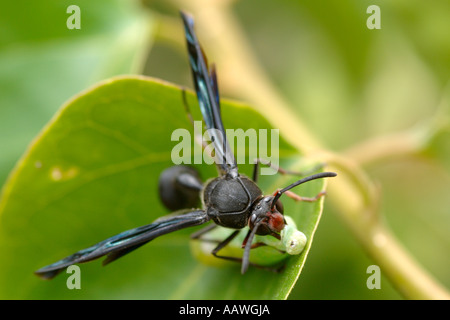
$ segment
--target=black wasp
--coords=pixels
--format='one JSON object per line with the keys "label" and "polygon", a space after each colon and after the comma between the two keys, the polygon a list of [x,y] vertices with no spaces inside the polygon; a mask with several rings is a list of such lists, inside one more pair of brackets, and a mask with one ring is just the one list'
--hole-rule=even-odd
{"label": "black wasp", "polygon": [[[255,165],[253,180],[238,173],[238,168],[233,153],[229,147],[221,118],[217,80],[214,67],[209,70],[206,59],[195,34],[193,19],[190,15],[180,12],[184,25],[191,68],[198,100],[205,123],[213,143],[219,176],[203,184],[196,170],[186,166],[175,166],[165,170],[161,175],[159,184],[161,201],[171,210],[185,209],[160,218],[150,224],[126,231],[77,252],[57,262],[42,268],[35,272],[39,277],[51,279],[71,264],[82,263],[106,256],[103,266],[129,253],[159,236],[178,230],[204,224],[212,219],[214,223],[195,233],[196,239],[218,225],[236,230],[218,245],[212,252],[216,257],[227,258],[217,255],[218,251],[227,245],[246,225],[249,229],[244,241],[244,254],[242,258],[242,274],[246,271],[250,263],[249,256],[255,234],[278,237],[286,222],[282,213],[282,208],[279,198],[285,192],[305,182],[320,178],[337,176],[332,172],[323,172],[303,178],[283,189],[276,191],[273,195],[265,196],[255,182],[258,169],[258,161]],[[203,203],[203,209],[185,210],[196,203],[199,195]]]}

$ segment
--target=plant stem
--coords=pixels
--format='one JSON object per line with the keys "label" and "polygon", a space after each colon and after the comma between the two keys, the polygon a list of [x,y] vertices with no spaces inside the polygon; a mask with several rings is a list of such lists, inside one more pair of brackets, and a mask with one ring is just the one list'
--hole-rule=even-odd
{"label": "plant stem", "polygon": [[227,91],[257,106],[259,111],[279,129],[282,136],[302,153],[308,156],[324,160],[339,173],[339,178],[329,182],[329,196],[337,208],[340,216],[367,252],[404,297],[411,299],[450,299],[450,294],[425,270],[412,258],[386,227],[378,213],[378,204],[376,188],[359,165],[350,159],[326,151],[311,134],[289,105],[278,93],[257,61],[229,7],[229,1],[210,1],[196,0],[176,5],[185,8],[195,15],[199,35],[208,46],[206,52],[212,52],[220,72],[221,84],[225,86]]}
{"label": "plant stem", "polygon": [[[333,203],[339,210],[340,217],[352,232],[365,251],[376,263],[398,291],[407,299],[450,299],[450,295],[446,289],[433,278],[405,249],[385,225],[378,208],[377,192],[373,186],[366,185],[365,189],[351,187],[356,185],[351,182],[340,181],[340,183],[329,183]],[[347,170],[353,170],[358,167],[349,163],[342,163],[342,159],[336,156],[337,162],[333,163],[339,173],[343,173]],[[356,176],[363,175],[360,171]],[[351,162],[346,158],[344,162]],[[363,181],[359,186],[365,185]],[[363,196],[364,192],[368,194]]]}

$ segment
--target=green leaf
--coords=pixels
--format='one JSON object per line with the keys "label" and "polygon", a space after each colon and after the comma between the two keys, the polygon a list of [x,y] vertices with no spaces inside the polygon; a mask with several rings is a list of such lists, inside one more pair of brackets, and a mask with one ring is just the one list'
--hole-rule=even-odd
{"label": "green leaf", "polygon": [[[321,215],[323,200],[312,203],[296,203],[288,197],[283,198],[286,213],[293,217],[298,227],[308,238],[306,249],[301,255],[290,257],[283,272],[277,273],[251,268],[245,275],[241,275],[239,264],[220,268],[206,266],[197,261],[189,251],[189,236],[196,228],[178,231],[155,240],[123,258],[103,268],[99,260],[81,265],[81,290],[69,290],[66,285],[68,274],[63,273],[51,281],[44,281],[34,275],[33,271],[122,231],[146,224],[161,216],[170,213],[159,203],[157,185],[159,172],[172,165],[171,150],[179,142],[170,140],[172,132],[179,128],[192,129],[186,116],[180,88],[158,81],[141,77],[122,77],[105,81],[75,97],[66,104],[35,140],[16,167],[4,189],[0,204],[0,299],[93,299],[285,299],[296,282],[302,269]],[[251,108],[236,102],[222,102],[223,120],[226,128],[259,129],[271,129],[270,123]],[[280,137],[279,150],[281,166],[287,169],[299,170],[311,165]],[[260,185],[265,193],[271,193],[297,179],[291,176],[274,175],[260,177]],[[294,192],[309,197],[314,196],[324,188],[325,180],[316,180],[296,188]],[[193,165],[199,169],[204,180],[217,175],[214,165]],[[187,96],[194,119],[201,119],[194,95],[188,91]],[[239,165],[241,173],[251,175],[252,165]]]}
{"label": "green leaf", "polygon": [[138,72],[143,52],[148,48],[152,21],[138,5],[132,1],[114,0],[91,1],[87,0],[75,1],[81,12],[81,29],[68,30],[66,20],[71,16],[65,11],[75,2],[67,0],[53,1],[16,1],[3,3],[0,15],[0,103],[0,185],[6,180],[6,176],[31,140],[58,109],[67,98],[103,79],[116,75]]}

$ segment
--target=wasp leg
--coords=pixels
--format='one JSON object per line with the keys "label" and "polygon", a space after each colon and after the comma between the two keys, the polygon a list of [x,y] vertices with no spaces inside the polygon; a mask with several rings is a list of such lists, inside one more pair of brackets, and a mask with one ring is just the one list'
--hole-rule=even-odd
{"label": "wasp leg", "polygon": [[[210,252],[214,255],[214,257],[222,259],[239,263],[242,263],[243,259],[242,258],[234,257],[219,255],[218,252],[225,247],[238,235],[241,230],[236,230],[228,236],[225,240],[221,241],[209,239],[198,239],[201,241],[214,242],[219,244]],[[257,268],[277,273],[282,271],[284,267],[284,263],[281,267],[273,267],[265,266],[249,262],[249,265]],[[261,243],[253,243],[251,249],[256,248],[267,244]],[[201,233],[204,234],[211,230],[205,230],[212,226],[208,226],[198,231],[206,231]]]}
{"label": "wasp leg", "polygon": [[273,169],[278,173],[284,175],[290,175],[305,176],[317,171],[321,169],[325,166],[325,163],[320,163],[309,169],[304,172],[287,170],[273,164],[268,160],[260,158],[256,158],[254,161],[253,177],[253,181],[256,183],[259,177],[259,170],[260,164],[267,166]]}
{"label": "wasp leg", "polygon": [[315,197],[303,197],[298,195],[293,192],[289,191],[284,192],[284,194],[296,201],[313,202],[314,202],[320,199],[321,197],[326,195],[326,191],[322,191],[318,193]]}
{"label": "wasp leg", "polygon": [[186,95],[186,91],[184,87],[183,86],[181,90],[182,94],[182,99],[186,114],[192,126],[194,126],[194,121],[191,113],[190,110],[189,104],[188,104]]}
{"label": "wasp leg", "polygon": [[191,124],[193,129],[194,129],[194,138],[197,143],[202,146],[203,151],[204,150],[208,144],[204,141],[203,140],[202,132],[195,132],[196,127],[195,126],[193,117],[191,113],[189,105],[187,101],[186,91],[184,87],[182,87],[182,99],[186,114],[188,119]]}
{"label": "wasp leg", "polygon": [[[191,239],[197,240],[199,241],[213,243],[217,243],[217,245],[211,252],[214,256],[214,257],[222,259],[239,263],[242,263],[242,258],[219,255],[218,252],[225,247],[238,235],[241,230],[236,230],[232,233],[224,240],[218,240],[212,239],[202,238],[202,236],[213,230],[218,225],[214,224],[210,224],[196,232],[191,235]],[[265,266],[249,262],[249,264],[254,267],[277,273],[281,272],[284,268],[284,264],[278,267],[273,267]],[[261,246],[265,246],[267,244],[260,242],[252,244],[251,249],[257,248]]]}
{"label": "wasp leg", "polygon": [[203,241],[212,242],[218,242],[220,241],[213,240],[201,239],[201,237],[205,234],[209,232],[218,226],[219,225],[217,225],[213,223],[199,230],[192,234],[191,235],[191,239],[195,239]]}

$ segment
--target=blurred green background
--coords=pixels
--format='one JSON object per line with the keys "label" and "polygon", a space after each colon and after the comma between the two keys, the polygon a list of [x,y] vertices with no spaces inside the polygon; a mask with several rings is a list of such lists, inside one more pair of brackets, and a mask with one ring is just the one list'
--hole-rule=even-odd
{"label": "blurred green background", "polygon": [[[414,153],[368,162],[365,168],[372,179],[380,185],[382,195],[381,210],[388,225],[407,249],[443,286],[450,287],[450,197],[450,132],[448,124],[449,107],[450,43],[450,2],[443,0],[425,3],[421,1],[356,1],[340,2],[329,0],[321,2],[282,0],[236,0],[229,5],[259,63],[268,74],[273,84],[317,138],[330,149],[339,152],[372,138],[410,129],[422,134],[421,147]],[[0,13],[0,185],[4,184],[8,175],[29,144],[65,101],[102,79],[121,74],[144,74],[192,88],[178,11],[183,5],[183,1],[62,1],[50,0],[33,2],[20,0],[3,4]],[[366,288],[367,267],[373,264],[333,211],[332,205],[327,203],[306,265],[290,299],[396,299],[401,297],[383,276],[380,291]],[[74,4],[81,8],[81,30],[70,30],[66,28],[67,7]],[[381,8],[381,30],[370,30],[366,27],[367,7],[374,4]],[[237,98],[226,85],[220,88],[222,97]],[[193,14],[208,14],[208,1],[204,1],[204,11]],[[208,54],[208,43],[205,38],[202,42]],[[221,68],[218,64],[219,86]]]}

